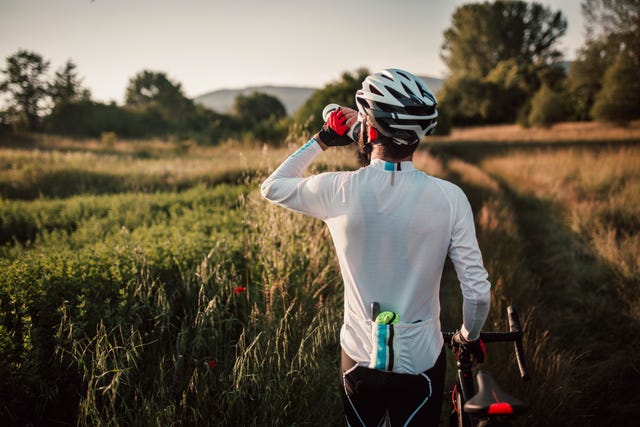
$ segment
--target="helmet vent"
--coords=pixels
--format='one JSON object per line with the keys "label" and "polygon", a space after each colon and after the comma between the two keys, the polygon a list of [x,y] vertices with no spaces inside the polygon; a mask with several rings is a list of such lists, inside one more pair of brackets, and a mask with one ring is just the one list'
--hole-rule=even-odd
{"label": "helmet vent", "polygon": [[435,109],[435,107],[422,105],[418,106],[409,106],[405,107],[405,111],[409,114],[415,116],[428,116],[433,114]]}
{"label": "helmet vent", "polygon": [[405,73],[400,70],[395,70],[397,74],[401,75],[403,77],[408,80],[412,80],[410,79],[412,78]]}
{"label": "helmet vent", "polygon": [[358,100],[356,101],[366,109],[371,108],[371,106],[368,100],[359,97],[355,99]]}
{"label": "helmet vent", "polygon": [[375,94],[382,96],[383,96],[383,93],[378,90],[376,86],[372,85],[370,87],[370,91]]}
{"label": "helmet vent", "polygon": [[401,83],[401,85],[406,93],[411,95],[412,93],[412,91],[403,83]]}
{"label": "helmet vent", "polygon": [[430,93],[423,88],[421,86],[420,90],[422,95],[426,97],[431,100],[435,105],[436,101],[433,95],[433,94]]}
{"label": "helmet vent", "polygon": [[435,120],[417,120],[416,123],[424,130],[428,128],[434,121]]}
{"label": "helmet vent", "polygon": [[394,89],[395,88],[388,87],[387,89],[395,98],[400,99],[405,98],[407,97],[403,94]]}

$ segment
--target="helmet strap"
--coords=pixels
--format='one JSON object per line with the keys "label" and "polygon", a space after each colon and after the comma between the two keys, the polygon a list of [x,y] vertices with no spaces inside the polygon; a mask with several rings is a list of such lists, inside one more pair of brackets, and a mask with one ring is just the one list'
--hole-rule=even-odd
{"label": "helmet strap", "polygon": [[372,148],[371,137],[371,129],[375,130],[369,124],[365,122],[361,128],[358,140],[358,156],[361,167],[365,167],[370,164]]}
{"label": "helmet strap", "polygon": [[359,145],[358,156],[361,167],[365,167],[369,165],[371,160],[372,144],[369,142],[364,142],[360,139]]}

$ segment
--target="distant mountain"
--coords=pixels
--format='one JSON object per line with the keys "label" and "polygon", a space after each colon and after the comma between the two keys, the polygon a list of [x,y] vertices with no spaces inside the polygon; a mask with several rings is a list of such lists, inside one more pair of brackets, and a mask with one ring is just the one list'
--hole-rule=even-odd
{"label": "distant mountain", "polygon": [[227,113],[232,107],[237,96],[241,94],[246,96],[254,92],[261,92],[276,97],[281,101],[290,116],[295,111],[318,89],[307,87],[270,86],[257,86],[240,89],[225,89],[209,92],[195,98],[195,102],[220,113]]}
{"label": "distant mountain", "polygon": [[[254,86],[240,89],[222,89],[206,93],[195,98],[194,101],[220,113],[227,113],[232,107],[236,98],[239,94],[248,95],[254,92],[260,92],[268,94],[279,99],[285,107],[287,114],[292,115],[318,88],[304,87],[274,86]],[[442,88],[443,80],[438,78],[423,76],[419,76],[435,94]]]}

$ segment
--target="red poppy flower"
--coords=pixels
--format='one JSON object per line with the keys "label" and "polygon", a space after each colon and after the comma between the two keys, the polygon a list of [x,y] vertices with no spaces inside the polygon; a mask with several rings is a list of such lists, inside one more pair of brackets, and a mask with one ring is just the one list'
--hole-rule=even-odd
{"label": "red poppy flower", "polygon": [[243,293],[247,291],[247,289],[246,287],[238,286],[234,288],[234,293],[237,295]]}
{"label": "red poppy flower", "polygon": [[206,362],[209,367],[209,368],[213,369],[216,368],[217,365],[215,360],[209,360]]}

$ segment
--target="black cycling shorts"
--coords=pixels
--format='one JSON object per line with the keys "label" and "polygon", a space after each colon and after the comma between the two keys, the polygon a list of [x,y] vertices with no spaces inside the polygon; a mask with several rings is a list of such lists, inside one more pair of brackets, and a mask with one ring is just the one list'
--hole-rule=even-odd
{"label": "black cycling shorts", "polygon": [[446,363],[444,347],[433,368],[417,375],[396,373],[377,370],[355,365],[343,352],[341,371],[341,391],[345,412],[346,419],[349,426],[379,426],[384,425],[385,420],[388,416],[392,426],[439,426],[442,404]]}

